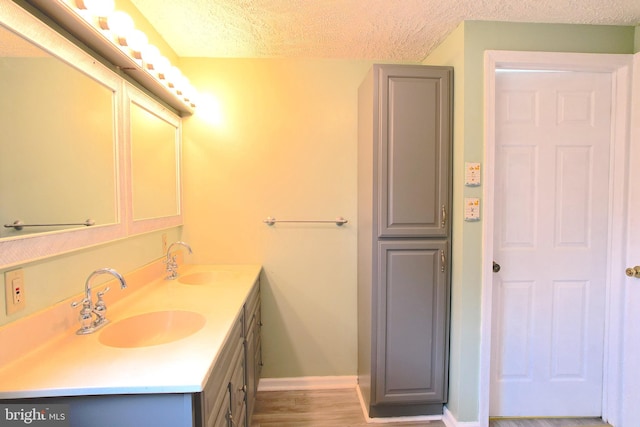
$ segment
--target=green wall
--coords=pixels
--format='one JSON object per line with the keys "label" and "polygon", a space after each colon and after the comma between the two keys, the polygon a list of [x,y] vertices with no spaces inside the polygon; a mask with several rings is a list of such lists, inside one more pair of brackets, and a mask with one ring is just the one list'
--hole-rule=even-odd
{"label": "green wall", "polygon": [[454,147],[454,193],[452,299],[450,374],[450,391],[448,408],[459,421],[478,421],[479,405],[480,350],[482,247],[483,239],[481,222],[465,223],[462,217],[462,202],[465,197],[482,197],[482,187],[470,188],[464,186],[464,162],[482,162],[484,158],[484,92],[484,54],[486,50],[542,51],[566,52],[631,54],[639,47],[637,30],[632,27],[552,24],[537,24],[479,21],[466,21],[450,34],[446,40],[425,59],[424,64],[455,66]]}
{"label": "green wall", "polygon": [[[6,324],[49,307],[84,291],[85,281],[89,274],[96,269],[106,267],[114,268],[122,274],[126,274],[163,256],[161,234],[166,233],[168,243],[180,240],[181,226],[170,229],[127,238],[30,263],[25,264],[5,270],[0,270],[0,282],[2,286],[0,294],[0,325]],[[24,291],[26,306],[24,310],[10,315],[6,315],[5,307],[4,272],[22,267],[24,274]],[[42,206],[46,208],[47,202],[42,200]]]}

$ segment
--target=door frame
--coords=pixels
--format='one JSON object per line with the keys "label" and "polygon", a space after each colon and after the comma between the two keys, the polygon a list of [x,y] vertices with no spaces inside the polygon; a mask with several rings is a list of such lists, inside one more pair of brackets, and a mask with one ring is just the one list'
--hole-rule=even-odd
{"label": "door frame", "polygon": [[603,418],[616,427],[620,418],[621,408],[621,363],[623,338],[622,333],[623,294],[625,255],[625,245],[628,155],[629,151],[629,117],[633,55],[503,51],[486,51],[484,59],[484,108],[485,116],[482,218],[483,218],[481,317],[480,368],[479,395],[479,424],[483,427],[488,427],[489,419],[492,331],[493,274],[492,267],[493,256],[495,161],[495,107],[496,69],[556,70],[610,73],[612,78],[612,132],[611,163],[612,179],[609,184],[611,197],[609,209],[609,239],[607,251],[610,255],[607,265],[607,310],[605,314],[605,343],[603,389]]}

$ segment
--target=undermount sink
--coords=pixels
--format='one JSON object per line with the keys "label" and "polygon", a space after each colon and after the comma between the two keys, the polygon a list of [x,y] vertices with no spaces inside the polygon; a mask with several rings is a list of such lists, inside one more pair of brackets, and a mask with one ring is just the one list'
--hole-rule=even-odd
{"label": "undermount sink", "polygon": [[100,333],[99,340],[102,344],[113,347],[126,348],[145,347],[168,343],[185,338],[199,331],[206,323],[205,317],[201,314],[189,311],[171,310],[145,313],[120,320],[109,325]]}
{"label": "undermount sink", "polygon": [[219,281],[228,280],[237,277],[238,273],[234,271],[224,270],[217,270],[215,271],[210,271],[196,272],[177,277],[179,282],[184,284],[197,285],[212,283]]}

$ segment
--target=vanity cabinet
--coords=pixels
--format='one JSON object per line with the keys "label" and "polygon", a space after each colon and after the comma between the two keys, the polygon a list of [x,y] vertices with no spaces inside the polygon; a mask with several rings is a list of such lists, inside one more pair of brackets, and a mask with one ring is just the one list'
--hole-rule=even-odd
{"label": "vanity cabinet", "polygon": [[246,376],[246,400],[247,426],[251,426],[251,416],[254,410],[259,380],[263,363],[262,362],[261,330],[262,324],[261,318],[260,293],[260,287],[256,286],[252,291],[245,306],[245,346],[246,368],[245,372]]}
{"label": "vanity cabinet", "polygon": [[[253,287],[243,307],[242,311],[231,332],[214,370],[202,392],[196,400],[197,416],[201,423],[195,425],[206,427],[232,427],[249,426],[254,406],[259,378],[261,362],[260,315],[260,288],[258,279]],[[258,366],[256,361],[260,361]]]}
{"label": "vanity cabinet", "polygon": [[195,403],[197,418],[201,421],[195,425],[204,427],[225,426],[239,426],[238,420],[246,418],[241,414],[245,411],[244,352],[244,313],[241,313],[230,332],[227,343],[220,354],[214,370],[201,393],[195,396]]}
{"label": "vanity cabinet", "polygon": [[[261,348],[260,333],[260,282],[256,280],[233,320],[231,326],[211,368],[202,391],[190,393],[156,393],[108,394],[0,399],[0,404],[41,405],[68,405],[67,415],[71,426],[112,427],[248,427],[255,400],[255,394],[260,373]],[[182,367],[177,362],[173,369],[179,372]],[[163,372],[159,370],[155,375],[162,376]],[[199,351],[196,346],[192,351]],[[149,371],[141,374],[148,375]]]}
{"label": "vanity cabinet", "polygon": [[447,399],[450,259],[450,209],[452,68],[408,65],[374,65],[359,88],[358,166],[358,383],[370,417],[441,414]]}

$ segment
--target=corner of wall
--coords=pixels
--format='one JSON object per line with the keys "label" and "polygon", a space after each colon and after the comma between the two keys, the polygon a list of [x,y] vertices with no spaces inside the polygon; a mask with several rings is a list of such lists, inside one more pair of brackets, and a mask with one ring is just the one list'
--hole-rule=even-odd
{"label": "corner of wall", "polygon": [[454,67],[453,156],[453,235],[458,236],[453,242],[452,254],[451,303],[449,396],[447,410],[453,426],[459,425],[457,418],[474,418],[473,412],[477,409],[469,400],[476,400],[472,395],[470,399],[466,390],[477,387],[464,375],[468,370],[465,366],[469,363],[464,352],[464,340],[466,319],[464,306],[465,302],[464,291],[465,284],[463,263],[464,255],[464,223],[461,212],[464,210],[459,205],[464,196],[465,187],[459,184],[464,182],[465,136],[465,76],[466,38],[467,22],[463,21],[421,62],[426,65],[445,65]]}

